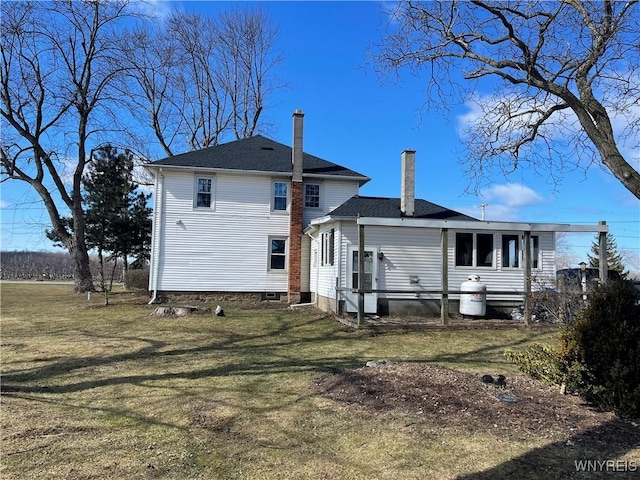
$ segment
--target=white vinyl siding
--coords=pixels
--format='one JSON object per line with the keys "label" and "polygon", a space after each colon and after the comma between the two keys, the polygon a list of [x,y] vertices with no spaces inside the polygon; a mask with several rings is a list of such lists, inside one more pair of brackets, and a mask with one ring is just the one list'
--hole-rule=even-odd
{"label": "white vinyl siding", "polygon": [[358,183],[354,181],[337,180],[335,181],[323,180],[321,188],[321,209],[303,207],[303,224],[308,225],[313,218],[320,217],[332,211],[352,197],[358,194]]}
{"label": "white vinyl siding", "polygon": [[[400,227],[367,226],[365,230],[365,241],[367,245],[375,245],[384,256],[378,263],[378,290],[441,290],[442,257],[441,250],[441,233],[439,229]],[[519,239],[522,232],[492,232],[494,249],[491,267],[463,266],[455,266],[456,259],[455,242],[457,232],[450,230],[447,257],[449,268],[449,290],[459,290],[462,283],[467,280],[469,275],[480,275],[482,283],[486,284],[489,290],[524,291],[524,268],[502,268],[500,264],[502,235],[516,235]],[[357,229],[355,222],[342,221],[340,229],[336,229],[336,266],[320,266],[318,271],[317,292],[332,299],[335,294],[335,278],[339,274],[341,287],[348,286],[346,253],[349,245],[357,245],[358,241]],[[554,257],[554,234],[545,232],[534,235],[538,238],[539,266],[534,272],[537,278],[551,277],[555,274]],[[329,231],[336,222],[323,225],[314,244],[320,254],[322,233]],[[415,293],[407,294],[381,294],[379,298],[407,298],[416,299]],[[517,300],[517,297],[489,293],[488,300]],[[420,298],[440,298],[439,294],[422,293]],[[417,277],[420,281],[416,284],[411,284],[411,277]],[[487,231],[477,232],[468,231],[472,234],[488,235]],[[481,242],[488,243],[488,237]],[[450,295],[454,300],[458,295]]]}
{"label": "white vinyl siding", "polygon": [[162,213],[162,234],[157,251],[161,251],[157,289],[168,291],[226,291],[249,292],[275,291],[284,292],[288,289],[286,270],[270,272],[268,264],[269,257],[268,246],[270,237],[288,237],[290,216],[271,213],[272,178],[266,176],[234,175],[216,175],[216,209],[193,209],[193,196],[195,189],[193,173],[171,173],[164,176],[165,201]]}
{"label": "white vinyl siding", "polygon": [[[161,209],[154,212],[153,263],[158,272],[156,285],[150,285],[160,291],[286,292],[288,288],[287,270],[270,269],[269,238],[289,238],[289,215],[287,211],[273,211],[274,183],[280,179],[265,175],[218,173],[214,176],[186,171],[178,172],[166,169],[164,173],[156,202],[162,202]],[[322,180],[322,195],[336,195],[322,200],[323,209],[303,209],[304,227],[313,218],[327,213],[358,192],[358,183],[354,181]],[[197,190],[197,178],[212,177],[212,204],[216,208],[195,208],[195,197]],[[313,280],[303,263],[303,282],[308,285]],[[303,252],[303,261],[309,262],[309,252]],[[330,280],[331,287],[335,293],[335,280]]]}

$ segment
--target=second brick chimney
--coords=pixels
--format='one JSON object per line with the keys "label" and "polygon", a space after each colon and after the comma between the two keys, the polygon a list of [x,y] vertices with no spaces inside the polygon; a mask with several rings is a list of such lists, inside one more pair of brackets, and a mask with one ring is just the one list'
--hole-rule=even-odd
{"label": "second brick chimney", "polygon": [[301,286],[302,256],[303,214],[303,122],[304,114],[298,108],[293,115],[292,173],[290,216],[288,282],[288,299],[289,303],[298,303],[300,299]]}
{"label": "second brick chimney", "polygon": [[406,149],[402,152],[401,161],[402,174],[401,183],[401,212],[403,216],[414,216],[415,194],[415,150]]}

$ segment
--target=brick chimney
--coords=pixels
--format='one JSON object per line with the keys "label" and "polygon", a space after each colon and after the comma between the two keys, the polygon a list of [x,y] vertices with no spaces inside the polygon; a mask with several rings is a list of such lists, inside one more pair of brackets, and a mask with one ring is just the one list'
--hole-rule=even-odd
{"label": "brick chimney", "polygon": [[408,216],[410,217],[414,215],[415,193],[415,150],[406,149],[402,152],[401,161],[402,174],[401,183],[401,212],[403,216]]}
{"label": "brick chimney", "polygon": [[303,122],[304,114],[298,108],[293,115],[292,169],[291,199],[290,208],[289,257],[288,284],[288,299],[289,303],[298,303],[300,299],[301,286],[302,256],[303,214]]}

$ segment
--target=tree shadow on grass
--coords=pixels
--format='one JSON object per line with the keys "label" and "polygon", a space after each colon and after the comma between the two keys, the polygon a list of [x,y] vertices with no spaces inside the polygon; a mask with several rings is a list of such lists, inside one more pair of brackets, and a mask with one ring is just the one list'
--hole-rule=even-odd
{"label": "tree shadow on grass", "polygon": [[[285,317],[276,319],[276,325],[269,329],[253,334],[230,334],[218,341],[186,348],[170,348],[170,342],[140,337],[102,337],[86,331],[87,336],[112,340],[142,343],[146,345],[136,350],[110,355],[83,356],[72,358],[54,358],[54,362],[19,371],[4,373],[0,390],[3,395],[14,393],[35,393],[66,394],[101,387],[126,384],[140,385],[148,382],[170,380],[211,378],[235,375],[254,376],[287,373],[337,371],[359,367],[367,360],[358,355],[330,356],[296,358],[294,349],[312,345],[319,346],[333,342],[348,341],[342,330],[313,330],[293,335],[292,330],[311,326],[315,323],[328,321],[324,316],[293,323]],[[153,361],[177,357],[188,359],[196,355],[220,354],[211,361],[218,364],[209,368],[189,369],[178,371],[125,375],[103,378],[93,378],[78,382],[53,384],[56,378],[63,380],[65,376],[81,369],[103,367],[128,362]],[[508,347],[512,348],[536,339],[529,337],[503,345],[484,345],[474,350],[462,353],[444,353],[420,360],[436,363],[475,364],[479,362],[486,363],[489,356]],[[350,336],[367,336],[366,332],[351,332]]]}
{"label": "tree shadow on grass", "polygon": [[[314,323],[323,319],[312,319],[302,323],[298,322],[293,325],[282,320],[274,328],[255,334],[230,334],[218,341],[185,348],[169,348],[171,343],[140,337],[104,337],[86,334],[94,338],[105,338],[147,344],[136,350],[108,355],[83,356],[71,358],[52,357],[50,363],[14,372],[4,372],[0,389],[0,394],[7,395],[13,393],[35,393],[66,394],[100,387],[127,384],[141,385],[147,382],[237,375],[256,376],[268,374],[289,373],[308,371],[323,371],[330,368],[346,369],[356,367],[359,361],[356,357],[295,358],[284,354],[294,347],[303,347],[309,344],[335,341],[336,330],[332,334],[320,333],[297,337],[289,336],[289,330]],[[94,378],[79,382],[52,384],[52,380],[60,379],[81,369],[104,367],[121,363],[165,360],[171,357],[183,357],[188,360],[205,354],[219,354],[211,362],[218,364],[210,368],[188,369],[177,371],[101,378]]]}
{"label": "tree shadow on grass", "polygon": [[592,479],[597,478],[634,479],[640,478],[640,458],[636,457],[626,460],[617,460],[624,455],[640,446],[640,427],[618,418],[614,418],[602,424],[589,428],[570,437],[529,451],[487,470],[459,476],[455,480],[493,480],[498,479],[537,480]]}

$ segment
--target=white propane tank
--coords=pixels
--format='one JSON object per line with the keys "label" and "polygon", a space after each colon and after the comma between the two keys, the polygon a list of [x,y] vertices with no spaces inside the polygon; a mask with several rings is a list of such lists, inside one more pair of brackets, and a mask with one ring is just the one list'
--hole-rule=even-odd
{"label": "white propane tank", "polygon": [[469,275],[468,280],[461,284],[461,289],[460,302],[460,306],[459,310],[461,315],[478,316],[485,316],[486,312],[486,285],[480,283],[480,277],[477,275]]}

